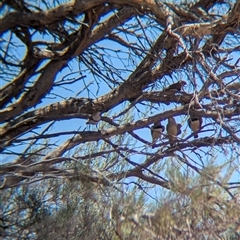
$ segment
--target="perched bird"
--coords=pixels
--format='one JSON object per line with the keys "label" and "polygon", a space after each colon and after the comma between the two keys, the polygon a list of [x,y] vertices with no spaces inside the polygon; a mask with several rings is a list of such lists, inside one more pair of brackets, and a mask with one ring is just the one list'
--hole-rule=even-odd
{"label": "perched bird", "polygon": [[233,104],[235,107],[236,107],[234,113],[237,113],[235,114],[240,115],[240,102],[238,102],[235,100],[234,99]]}
{"label": "perched bird", "polygon": [[167,30],[171,30],[174,23],[173,18],[173,16],[169,15],[168,14],[166,21],[166,28]]}
{"label": "perched bird", "polygon": [[161,138],[163,131],[164,133],[165,128],[161,123],[159,120],[158,122],[154,123],[154,124],[151,128],[152,143],[156,143],[157,139]]}
{"label": "perched bird", "polygon": [[191,129],[194,133],[194,138],[198,138],[198,131],[200,130],[202,123],[202,118],[197,116],[191,115],[190,116],[188,120],[188,124]]}
{"label": "perched bird", "polygon": [[182,87],[187,84],[186,82],[181,80],[182,81],[178,81],[178,82],[171,85],[164,89],[164,91],[170,91],[168,90],[173,91],[181,91]]}
{"label": "perched bird", "polygon": [[95,125],[101,120],[101,112],[94,112],[90,117],[86,123],[86,124],[90,124]]}
{"label": "perched bird", "polygon": [[168,136],[170,143],[171,146],[174,146],[176,141],[176,137],[180,131],[179,127],[181,126],[179,125],[178,125],[173,117],[169,117],[168,119],[167,130]]}

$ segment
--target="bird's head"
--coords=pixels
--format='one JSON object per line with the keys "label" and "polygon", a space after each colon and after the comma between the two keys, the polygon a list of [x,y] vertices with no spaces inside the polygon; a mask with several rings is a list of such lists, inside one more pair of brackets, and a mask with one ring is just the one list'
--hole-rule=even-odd
{"label": "bird's head", "polygon": [[168,120],[169,123],[176,123],[175,119],[173,117],[169,117]]}
{"label": "bird's head", "polygon": [[162,127],[161,122],[162,121],[157,121],[159,122],[155,122],[153,126],[153,128],[161,128]]}
{"label": "bird's head", "polygon": [[187,83],[184,81],[182,80],[178,82],[182,85],[180,86],[185,86]]}

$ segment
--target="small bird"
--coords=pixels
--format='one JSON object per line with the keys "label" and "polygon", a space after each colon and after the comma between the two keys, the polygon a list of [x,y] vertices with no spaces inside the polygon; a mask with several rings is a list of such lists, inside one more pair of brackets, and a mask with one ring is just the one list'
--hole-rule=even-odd
{"label": "small bird", "polygon": [[238,102],[235,100],[234,99],[233,103],[235,107],[235,109],[234,113],[237,113],[235,114],[240,115],[240,102]]}
{"label": "small bird", "polygon": [[152,143],[156,143],[156,141],[160,138],[161,138],[163,131],[164,133],[165,128],[161,123],[159,120],[158,122],[154,123],[154,124],[151,128]]}
{"label": "small bird", "polygon": [[169,15],[168,14],[166,21],[166,28],[167,30],[171,30],[174,23],[173,18],[173,16]]}
{"label": "small bird", "polygon": [[198,138],[198,131],[200,130],[202,123],[202,118],[197,116],[191,115],[190,116],[188,120],[188,124],[191,129],[194,133],[194,138]]}
{"label": "small bird", "polygon": [[97,124],[101,119],[101,112],[94,112],[90,117],[86,123],[87,124],[97,125]]}
{"label": "small bird", "polygon": [[170,143],[171,146],[174,146],[176,142],[176,137],[180,131],[179,127],[181,126],[179,125],[178,125],[173,117],[169,117],[168,119],[167,130],[168,136]]}
{"label": "small bird", "polygon": [[186,82],[181,80],[182,81],[178,81],[178,82],[171,85],[164,89],[164,91],[170,91],[168,90],[173,91],[181,91],[182,87],[187,84]]}

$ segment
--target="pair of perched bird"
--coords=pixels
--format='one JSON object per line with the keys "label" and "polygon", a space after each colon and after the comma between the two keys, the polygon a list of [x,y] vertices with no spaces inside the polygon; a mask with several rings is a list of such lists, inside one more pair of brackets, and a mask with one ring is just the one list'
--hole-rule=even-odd
{"label": "pair of perched bird", "polygon": [[[181,133],[181,124],[177,124],[174,118],[173,117],[169,117],[171,118],[168,118],[167,131],[167,135],[169,139],[170,145],[173,146],[175,145],[177,136]],[[202,122],[202,118],[197,116],[190,115],[190,117],[188,120],[189,127],[190,127],[194,134],[194,138],[198,138],[198,133],[201,127]],[[151,128],[152,141],[154,145],[158,139],[161,138],[163,131],[164,133],[165,128],[161,123],[161,121],[159,121],[155,123],[154,124]]]}
{"label": "pair of perched bird", "polygon": [[[174,118],[173,117],[169,117],[168,119],[167,130],[167,135],[169,139],[171,147],[172,146],[174,146],[176,142],[177,134],[178,136],[181,132],[181,124],[177,124]],[[161,124],[161,121],[159,121],[155,123],[154,124],[151,128],[152,141],[154,145],[158,139],[162,137],[163,132],[165,131],[165,127]]]}

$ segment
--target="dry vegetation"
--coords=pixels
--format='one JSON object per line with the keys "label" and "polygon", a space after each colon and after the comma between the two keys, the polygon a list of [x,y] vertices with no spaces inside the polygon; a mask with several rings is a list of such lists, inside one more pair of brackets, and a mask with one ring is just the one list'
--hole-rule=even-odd
{"label": "dry vegetation", "polygon": [[[0,29],[1,87],[0,97],[1,116],[0,147],[1,154],[0,185],[1,193],[0,206],[0,235],[5,239],[187,239],[240,239],[240,157],[240,1],[218,0],[183,1],[175,4],[158,0],[94,0],[57,1],[3,0],[0,4]],[[173,116],[181,128],[174,143],[168,140],[167,120]],[[165,128],[162,138],[152,142],[150,127],[160,120]],[[203,122],[196,138],[187,124],[192,117]],[[166,88],[181,80],[187,83],[179,90]],[[86,124],[87,120],[98,125]]]}

